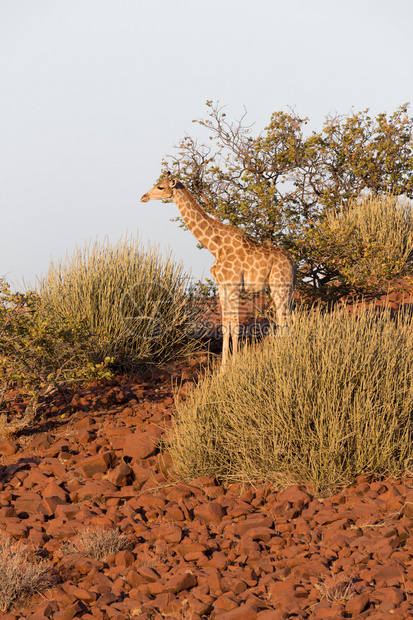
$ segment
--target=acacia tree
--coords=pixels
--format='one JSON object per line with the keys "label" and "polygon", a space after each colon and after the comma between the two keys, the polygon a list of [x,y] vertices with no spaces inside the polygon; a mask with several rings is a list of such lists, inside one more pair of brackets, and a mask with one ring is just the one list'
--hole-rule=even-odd
{"label": "acacia tree", "polygon": [[223,107],[207,101],[208,117],[196,122],[207,131],[209,146],[186,135],[177,148],[177,155],[170,158],[169,163],[175,176],[185,183],[206,211],[219,219],[237,226],[258,241],[281,245],[290,250],[299,265],[305,288],[311,283],[319,294],[331,293],[331,283],[339,281],[339,294],[349,292],[350,284],[346,287],[334,256],[335,249],[324,223],[328,214],[335,213],[364,194],[379,196],[386,194],[411,198],[413,194],[413,119],[408,114],[408,104],[403,105],[389,116],[385,112],[372,119],[368,109],[347,115],[327,116],[321,131],[305,135],[304,130],[309,119],[298,116],[294,111],[274,113],[264,131],[254,137],[253,126],[246,123],[246,112],[239,121],[229,121]]}

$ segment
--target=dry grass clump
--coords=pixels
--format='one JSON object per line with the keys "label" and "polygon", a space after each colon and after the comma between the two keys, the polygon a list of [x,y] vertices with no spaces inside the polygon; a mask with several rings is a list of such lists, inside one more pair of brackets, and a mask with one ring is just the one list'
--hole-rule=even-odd
{"label": "dry grass clump", "polygon": [[348,578],[340,581],[336,581],[336,576],[333,574],[333,578],[316,584],[315,587],[320,593],[322,600],[325,600],[331,605],[335,603],[344,603],[351,599],[354,596],[355,592],[353,584],[353,578]]}
{"label": "dry grass clump", "polygon": [[317,309],[310,312],[297,312],[288,333],[269,339],[259,346],[244,349],[234,365],[230,365],[224,374],[212,374],[201,381],[185,402],[179,403],[171,440],[171,451],[177,468],[186,478],[214,474],[223,480],[232,481],[267,480],[281,486],[304,482],[318,492],[327,492],[350,483],[362,472],[379,476],[387,474],[398,475],[404,471],[406,459],[413,455],[411,418],[413,409],[413,337],[412,320],[405,316],[393,321],[387,311],[378,316],[371,310],[365,310],[356,317],[343,308],[327,314]]}
{"label": "dry grass clump", "polygon": [[111,555],[115,554],[128,546],[128,539],[126,535],[122,534],[116,529],[107,530],[98,528],[87,528],[65,545],[65,553],[68,555],[82,555],[98,561],[103,561]]}
{"label": "dry grass clump", "polygon": [[33,563],[28,560],[28,549],[20,543],[15,543],[9,538],[3,538],[0,542],[0,610],[5,613],[11,609],[22,605],[35,593],[41,592],[48,588],[51,584],[50,573],[50,568],[41,563]]}
{"label": "dry grass clump", "polygon": [[337,245],[336,249],[335,264],[350,283],[361,284],[372,280],[380,282],[404,276],[411,271],[413,259],[413,205],[410,200],[391,195],[379,196],[370,195],[352,201],[338,212],[327,214],[326,221],[328,228],[339,235],[334,237]]}
{"label": "dry grass clump", "polygon": [[156,248],[143,249],[139,241],[125,238],[112,247],[107,241],[101,244],[97,241],[84,249],[77,249],[73,256],[56,265],[52,264],[44,279],[39,284],[40,294],[45,306],[61,316],[68,316],[84,320],[91,331],[98,339],[95,352],[98,360],[113,358],[116,366],[131,371],[145,362],[164,361],[181,356],[193,347],[193,343],[188,336],[192,329],[192,314],[188,305],[187,280],[181,264],[176,264],[169,255],[164,259]]}

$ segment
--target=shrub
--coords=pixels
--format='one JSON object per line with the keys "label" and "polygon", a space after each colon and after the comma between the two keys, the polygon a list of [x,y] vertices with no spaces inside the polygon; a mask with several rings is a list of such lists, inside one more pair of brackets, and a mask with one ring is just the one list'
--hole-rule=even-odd
{"label": "shrub", "polygon": [[393,196],[389,195],[381,197],[368,196],[358,201],[354,201],[346,208],[340,210],[338,214],[327,216],[327,223],[331,231],[342,231],[345,240],[340,246],[340,251],[337,263],[346,279],[352,284],[362,284],[370,279],[381,282],[402,276],[412,270],[413,252],[413,210],[411,201],[401,199]]}
{"label": "shrub", "polygon": [[0,587],[0,608],[2,612],[7,613],[11,608],[23,604],[29,597],[35,593],[44,591],[51,585],[50,574],[50,568],[41,563],[33,563],[28,560],[28,550],[20,543],[13,543],[10,538],[3,538],[0,542],[0,570],[1,574]]}
{"label": "shrub", "polygon": [[56,265],[52,264],[45,278],[40,284],[40,294],[45,306],[61,317],[71,316],[78,320],[84,320],[91,332],[97,336],[95,352],[96,359],[100,361],[107,357],[113,358],[117,367],[132,371],[143,363],[165,361],[181,356],[190,350],[194,343],[190,339],[192,315],[189,309],[187,294],[187,278],[183,272],[181,264],[174,263],[170,255],[164,261],[158,250],[150,247],[145,251],[137,240],[121,240],[113,247],[107,242],[103,244],[96,242],[83,250],[78,248],[71,258]]}
{"label": "shrub", "polygon": [[[324,273],[324,279],[300,284],[313,298],[322,292],[325,299],[333,301],[347,294],[360,295],[380,295],[390,284],[392,280],[403,277],[411,273],[413,268],[413,213],[412,202],[389,195],[385,196],[369,196],[350,202],[335,213],[328,213],[323,221],[317,226],[309,230],[296,244],[312,255],[313,266],[308,266],[304,269],[309,272],[313,269],[319,276]],[[323,288],[311,291],[310,285],[321,286]]]}
{"label": "shrub", "polygon": [[74,537],[73,540],[66,544],[65,551],[68,555],[82,555],[98,561],[103,561],[107,558],[128,546],[128,541],[127,537],[116,529],[107,530],[100,528],[86,528],[83,532]]}
{"label": "shrub", "polygon": [[91,334],[82,321],[67,317],[60,317],[44,308],[37,293],[33,292],[22,293],[12,293],[4,280],[0,280],[0,405],[6,391],[12,387],[19,388],[21,397],[35,399],[55,385],[71,381],[107,377],[109,359],[98,365],[91,362],[90,358],[93,347]]}
{"label": "shrub", "polygon": [[350,484],[358,474],[365,473],[380,476],[387,474],[400,475],[407,461],[413,455],[411,421],[413,406],[413,345],[412,320],[405,316],[393,321],[388,311],[377,317],[372,310],[363,310],[356,318],[345,309],[337,309],[328,315],[317,309],[308,313],[297,312],[288,333],[267,340],[262,344],[242,351],[235,364],[228,367],[224,374],[212,374],[201,380],[185,402],[178,403],[174,427],[170,438],[172,455],[179,472],[185,476],[215,475],[225,481],[269,481],[281,486],[303,483],[322,493]]}

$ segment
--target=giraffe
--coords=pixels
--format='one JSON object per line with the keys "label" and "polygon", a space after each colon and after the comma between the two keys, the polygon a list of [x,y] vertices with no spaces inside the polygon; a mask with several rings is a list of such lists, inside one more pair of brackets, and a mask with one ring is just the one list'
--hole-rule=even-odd
{"label": "giraffe", "polygon": [[187,227],[201,244],[213,254],[215,261],[211,269],[212,276],[217,285],[221,305],[223,337],[222,362],[221,368],[224,369],[228,360],[230,335],[232,340],[233,361],[237,353],[240,329],[239,318],[239,302],[240,292],[257,293],[269,288],[276,310],[276,321],[279,326],[285,327],[288,322],[294,291],[296,267],[287,251],[279,247],[259,244],[235,227],[223,223],[209,216],[196,201],[187,188],[180,182],[170,178],[169,171],[165,177],[141,198],[141,202],[160,199],[172,199],[177,206]]}

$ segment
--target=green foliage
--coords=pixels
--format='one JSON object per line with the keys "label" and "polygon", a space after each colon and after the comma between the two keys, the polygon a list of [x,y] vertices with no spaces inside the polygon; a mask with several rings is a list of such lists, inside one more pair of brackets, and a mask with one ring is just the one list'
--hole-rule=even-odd
{"label": "green foliage", "polygon": [[307,312],[297,312],[288,333],[268,340],[254,348],[244,349],[234,365],[230,365],[225,372],[212,374],[201,380],[185,402],[179,403],[171,440],[171,452],[178,471],[186,477],[193,478],[203,475],[217,475],[221,480],[234,481],[264,480],[283,486],[298,483],[309,485],[316,491],[327,493],[351,483],[361,472],[379,477],[385,475],[401,475],[409,466],[407,461],[413,457],[411,415],[413,407],[413,340],[412,319],[407,317],[391,318],[388,310],[378,316],[371,310],[360,311],[357,317],[338,307],[328,315],[317,308]]}
{"label": "green foliage", "polygon": [[111,360],[107,359],[98,364],[91,363],[90,358],[93,345],[93,340],[84,322],[69,316],[61,317],[44,309],[38,294],[32,291],[25,293],[12,293],[5,281],[0,280],[0,380],[4,391],[11,387],[18,387],[23,395],[34,397],[49,386],[63,382],[104,378],[110,376],[109,365]]}
{"label": "green foliage", "polygon": [[94,336],[94,358],[100,362],[108,357],[113,358],[115,367],[130,371],[138,370],[144,364],[170,360],[184,355],[193,349],[194,343],[190,337],[192,328],[193,314],[188,303],[187,278],[183,272],[182,265],[174,263],[170,256],[164,260],[157,249],[150,247],[145,251],[139,242],[132,240],[121,240],[114,246],[96,242],[83,250],[79,248],[70,259],[51,266],[40,286],[40,295],[45,308],[63,319],[70,316],[84,323]]}
{"label": "green foliage", "polygon": [[318,296],[331,301],[344,295],[361,296],[373,295],[385,290],[391,281],[406,276],[412,272],[413,252],[413,209],[411,201],[388,195],[379,197],[367,196],[358,200],[349,201],[346,207],[336,212],[329,212],[319,223],[317,227],[309,228],[296,243],[297,258],[309,259],[304,268],[311,279],[302,285],[302,293],[306,293],[310,299]]}
{"label": "green foliage", "polygon": [[[246,114],[237,122],[230,122],[222,108],[208,101],[208,118],[197,122],[208,131],[210,145],[200,144],[188,135],[178,145],[178,155],[170,161],[174,175],[187,186],[207,212],[218,218],[239,227],[259,241],[282,245],[291,252],[300,265],[302,276],[317,282],[318,292],[336,276],[337,269],[318,260],[324,253],[322,235],[305,250],[303,239],[322,223],[327,213],[334,213],[363,194],[413,197],[413,118],[408,116],[408,104],[403,105],[391,115],[382,113],[375,118],[370,117],[368,110],[347,115],[327,117],[321,131],[305,136],[304,131],[308,118],[302,118],[295,113],[275,112],[265,130],[257,136],[253,135],[252,127],[245,123]],[[326,232],[326,252],[331,246],[330,231],[322,227]]]}

